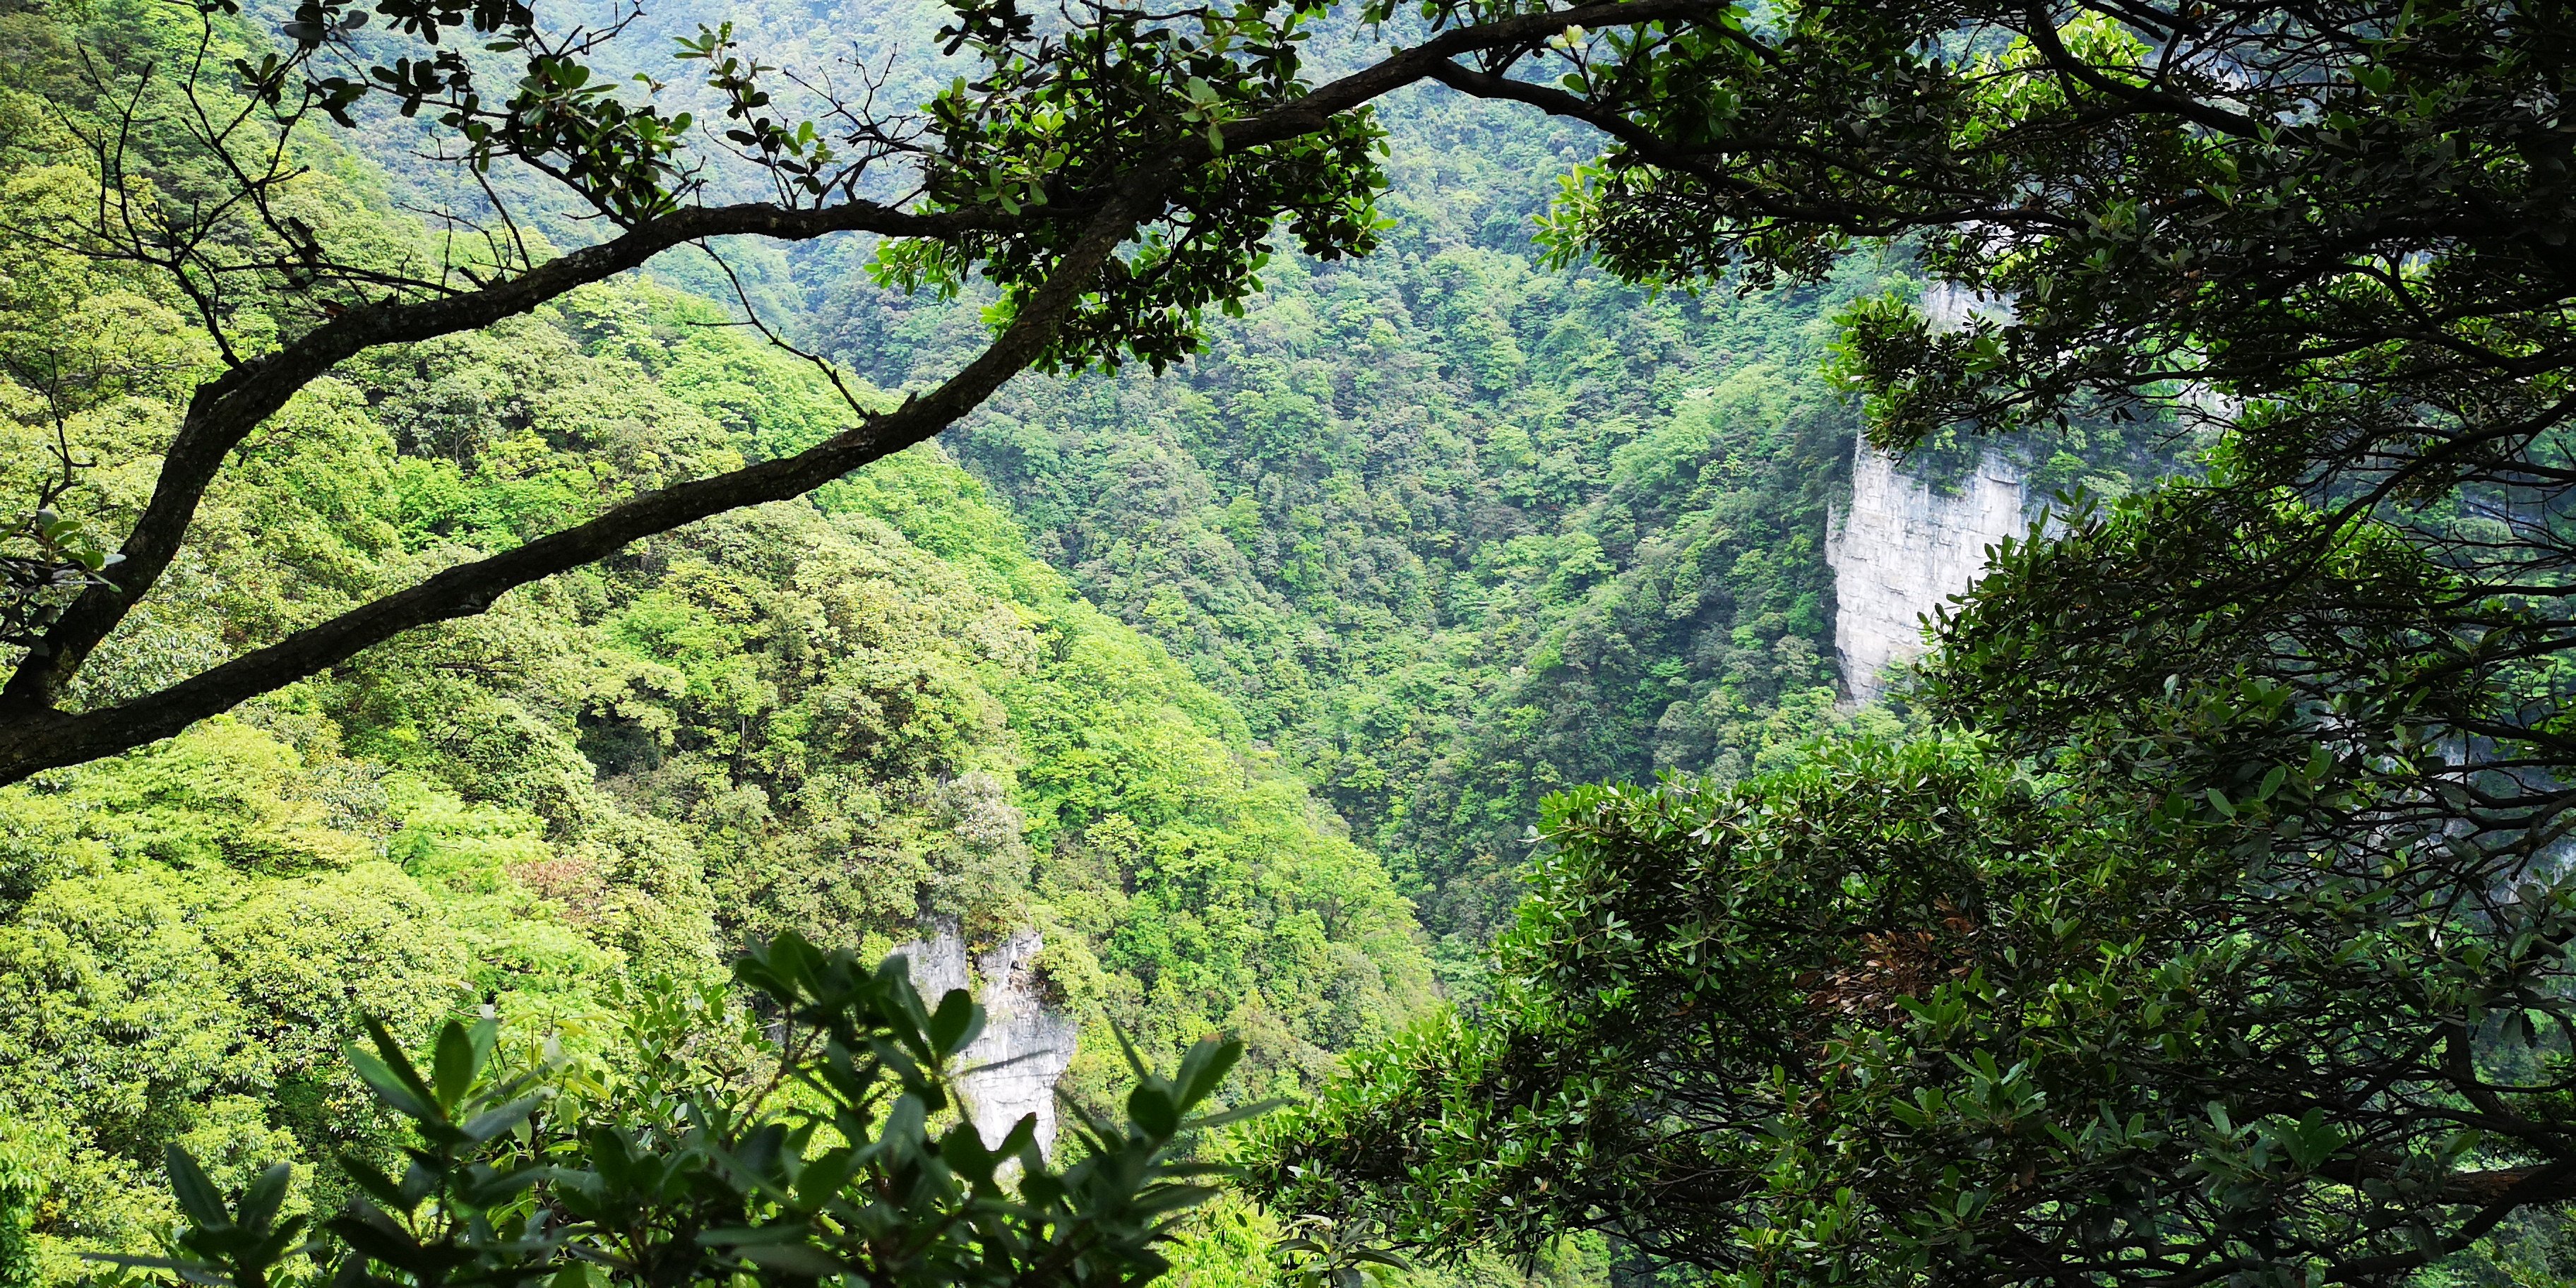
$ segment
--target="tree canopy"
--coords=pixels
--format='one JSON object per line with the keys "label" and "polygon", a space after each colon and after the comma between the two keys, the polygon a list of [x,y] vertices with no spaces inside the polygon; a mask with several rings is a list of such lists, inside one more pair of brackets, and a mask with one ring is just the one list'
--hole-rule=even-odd
{"label": "tree canopy", "polygon": [[2567,13],[2518,5],[1789,6],[1733,41],[1617,37],[1590,72],[1556,85],[1458,81],[1597,124],[1619,145],[1568,183],[1549,235],[1641,278],[1813,279],[1847,248],[1893,238],[1969,304],[1948,320],[1898,298],[1851,309],[1836,369],[1864,396],[1874,442],[1913,451],[2100,414],[2162,420],[2211,437],[2192,477],[2034,532],[1941,617],[1914,699],[1959,735],[1903,751],[1863,745],[1741,788],[1588,789],[1556,800],[1492,1010],[1397,1041],[1271,1140],[1264,1187],[1288,1202],[1382,1218],[1404,1242],[1487,1237],[1528,1248],[1547,1231],[1594,1225],[1741,1281],[2393,1282],[2570,1196],[2567,828],[2576,772],[2565,737],[2568,302]]}
{"label": "tree canopy", "polygon": [[[1252,292],[1275,225],[1314,257],[1365,254],[1378,234],[1370,103],[1420,80],[1589,124],[1607,141],[1559,193],[1548,245],[1643,281],[1757,289],[1818,280],[1855,247],[1891,247],[1972,303],[1955,326],[1900,298],[1851,309],[1838,358],[1882,446],[1915,451],[2101,417],[2161,418],[2215,435],[2197,476],[2016,547],[1944,623],[1918,701],[1967,733],[1904,751],[1863,746],[1746,786],[1576,794],[1546,822],[1547,863],[1483,1018],[1411,1037],[1275,1136],[1264,1185],[1293,1203],[1390,1221],[1401,1239],[1494,1236],[1527,1251],[1566,1227],[1607,1226],[1660,1253],[1740,1277],[2384,1281],[2438,1260],[2576,1186],[2565,1108],[2567,915],[2564,546],[2568,14],[2524,5],[1714,4],[1362,7],[1404,46],[1335,81],[1307,83],[1294,40],[1320,9],[958,6],[947,37],[975,66],[912,119],[834,100],[790,125],[765,68],[717,29],[685,44],[767,200],[718,201],[688,122],[594,70],[612,31],[560,31],[514,5],[419,6],[303,7],[278,52],[231,47],[229,13],[194,9],[211,69],[150,104],[135,67],[83,117],[98,200],[20,214],[46,243],[192,317],[203,351],[130,345],[86,302],[10,334],[11,377],[62,422],[145,382],[179,386],[187,406],[122,539],[94,539],[56,507],[86,467],[65,437],[11,557],[5,629],[22,655],[0,699],[0,781],[119,751],[681,523],[809,490],[955,421],[1020,370],[1168,365],[1196,344],[1200,315]],[[521,511],[514,545],[362,594],[247,651],[91,708],[73,686],[179,563],[209,495],[295,398],[370,350],[491,326],[686,245],[866,234],[884,281],[934,291],[993,282],[992,337],[915,396],[793,445]],[[374,104],[425,117],[464,174],[525,165],[585,205],[599,240],[557,256],[501,217],[417,244],[339,239],[294,205],[300,128]],[[722,756],[727,677],[691,644],[683,595],[620,621],[693,695],[693,751]],[[193,170],[128,164],[155,131],[192,150]]]}

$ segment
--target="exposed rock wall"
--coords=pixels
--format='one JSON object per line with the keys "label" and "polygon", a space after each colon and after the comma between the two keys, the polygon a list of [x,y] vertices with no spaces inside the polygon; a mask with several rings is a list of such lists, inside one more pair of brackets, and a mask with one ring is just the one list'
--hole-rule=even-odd
{"label": "exposed rock wall", "polygon": [[998,1144],[1023,1115],[1036,1114],[1036,1137],[1042,1152],[1051,1153],[1058,1126],[1053,1090],[1074,1056],[1079,1027],[1074,1017],[1042,999],[1034,964],[1044,941],[1035,929],[1020,929],[977,958],[971,981],[966,948],[955,922],[943,922],[929,939],[905,944],[895,950],[908,958],[915,987],[934,1006],[947,991],[981,983],[975,994],[986,1011],[986,1027],[961,1055],[956,1089],[965,1111],[988,1146]]}
{"label": "exposed rock wall", "polygon": [[1900,471],[1892,460],[1857,442],[1851,503],[1829,519],[1826,555],[1836,580],[1836,647],[1850,698],[1866,702],[1884,695],[1886,669],[1923,653],[1922,622],[1944,599],[1968,587],[1984,570],[1988,547],[2027,534],[2027,491],[2020,471],[2007,461],[1990,455],[1961,484],[1957,495],[1944,495]]}

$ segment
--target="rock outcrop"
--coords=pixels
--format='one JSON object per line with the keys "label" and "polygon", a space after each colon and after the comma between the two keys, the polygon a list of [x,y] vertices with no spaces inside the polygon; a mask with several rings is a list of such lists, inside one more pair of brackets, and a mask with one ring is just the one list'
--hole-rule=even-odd
{"label": "rock outcrop", "polygon": [[1053,1090],[1074,1056],[1079,1027],[1074,1017],[1043,999],[1034,962],[1044,943],[1035,929],[1020,929],[975,959],[971,978],[966,947],[955,922],[946,920],[927,939],[902,945],[895,951],[908,958],[915,987],[932,1006],[951,989],[972,988],[986,1012],[986,1027],[961,1055],[956,1089],[965,1111],[988,1146],[998,1144],[1023,1115],[1036,1114],[1036,1137],[1042,1152],[1051,1153],[1058,1126]]}
{"label": "rock outcrop", "polygon": [[1970,586],[1983,572],[1989,547],[2028,532],[2027,499],[2023,474],[2009,462],[1989,454],[1961,483],[1956,495],[1942,493],[1909,476],[1863,441],[1856,444],[1851,502],[1828,520],[1826,556],[1837,581],[1835,643],[1849,697],[1862,703],[1884,696],[1887,670],[1923,653],[1923,619],[1948,597]]}

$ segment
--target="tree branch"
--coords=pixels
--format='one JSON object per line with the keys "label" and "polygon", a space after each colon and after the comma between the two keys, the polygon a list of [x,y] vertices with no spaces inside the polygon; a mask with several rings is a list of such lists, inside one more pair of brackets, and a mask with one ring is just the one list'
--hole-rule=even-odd
{"label": "tree branch", "polygon": [[192,523],[197,506],[231,450],[299,391],[340,362],[367,349],[475,329],[523,313],[576,288],[639,266],[665,249],[705,237],[746,234],[800,241],[840,231],[871,231],[893,236],[940,236],[1009,222],[986,212],[922,215],[859,202],[817,210],[792,210],[766,204],[692,208],[657,218],[605,243],[575,251],[511,279],[478,290],[423,300],[388,301],[352,310],[262,357],[251,359],[198,387],[164,457],[154,493],[122,547],[117,585],[93,587],[68,607],[45,638],[44,647],[23,660],[0,695],[0,717],[52,708],[89,653],[108,636],[168,567]]}
{"label": "tree branch", "polygon": [[[1565,90],[1486,72],[1445,61],[1432,68],[1429,75],[1451,89],[1481,99],[1516,102],[1593,127],[1626,146],[1638,160],[1658,168],[1687,173],[1755,209],[1765,218],[1833,226],[1863,236],[1889,236],[1922,226],[1940,227],[1979,220],[2003,226],[2064,225],[2068,221],[2052,212],[1983,201],[1947,210],[1913,211],[1852,205],[1838,208],[1785,203],[1761,187],[1726,173],[1702,156],[1689,154],[1622,114]],[[1770,144],[1769,150],[1795,153],[1820,164],[1880,182],[1893,182],[1856,159],[1834,157],[1783,144]]]}
{"label": "tree branch", "polygon": [[739,507],[792,498],[871,461],[934,436],[1034,360],[1113,251],[1160,200],[1173,168],[1168,166],[1136,172],[1105,202],[1022,313],[982,355],[937,389],[798,454],[636,497],[592,519],[503,553],[453,568],[150,695],[108,709],[77,715],[48,711],[0,726],[0,783],[14,782],[40,770],[88,760],[170,735],[252,697],[344,661],[363,649],[418,626],[479,613],[509,589],[597,560],[635,540]]}
{"label": "tree branch", "polygon": [[[412,627],[480,612],[511,588],[596,560],[634,540],[741,506],[787,499],[939,432],[1036,359],[1116,247],[1158,211],[1177,175],[1218,155],[1205,139],[1194,137],[1108,187],[1102,198],[1013,215],[981,210],[921,214],[863,201],[813,210],[758,203],[685,209],[638,224],[619,236],[473,292],[364,306],[199,386],[166,453],[155,493],[122,548],[118,585],[94,587],[73,602],[0,691],[0,784],[141,745],[256,695],[321,671]],[[56,708],[73,675],[168,568],[228,453],[311,381],[363,350],[477,329],[644,263],[665,249],[710,238],[749,235],[797,241],[850,230],[929,239],[1021,226],[1038,219],[1086,218],[1085,230],[1015,322],[978,358],[933,392],[799,454],[637,497],[583,523],[431,578],[143,698],[76,716]],[[1525,43],[1571,27],[1630,25],[1724,13],[1714,0],[1615,0],[1453,29],[1285,104],[1221,127],[1224,152],[1259,146],[1322,130],[1337,115],[1440,72],[1458,54]]]}

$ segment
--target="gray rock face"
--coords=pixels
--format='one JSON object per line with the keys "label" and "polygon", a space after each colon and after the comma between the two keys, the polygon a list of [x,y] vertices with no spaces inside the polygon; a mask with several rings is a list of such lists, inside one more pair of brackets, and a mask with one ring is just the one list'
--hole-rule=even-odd
{"label": "gray rock face", "polygon": [[1886,670],[1923,653],[1923,619],[1948,597],[1970,586],[1985,569],[1988,547],[2028,533],[2027,498],[2023,476],[2010,462],[1990,456],[1962,483],[1958,495],[1943,495],[1899,470],[1891,459],[1857,442],[1850,507],[1829,519],[1826,556],[1835,574],[1837,609],[1835,643],[1851,699],[1867,703],[1884,695]]}
{"label": "gray rock face", "polygon": [[1045,1002],[1039,992],[1034,962],[1044,943],[1035,929],[1020,929],[975,959],[971,978],[966,948],[955,921],[944,921],[930,938],[902,945],[895,951],[908,958],[915,987],[934,1006],[947,991],[981,984],[975,995],[986,1011],[986,1027],[961,1055],[955,1086],[966,1113],[988,1146],[998,1144],[1024,1115],[1036,1114],[1036,1138],[1042,1152],[1050,1154],[1058,1127],[1053,1090],[1074,1056],[1079,1025],[1073,1016]]}

